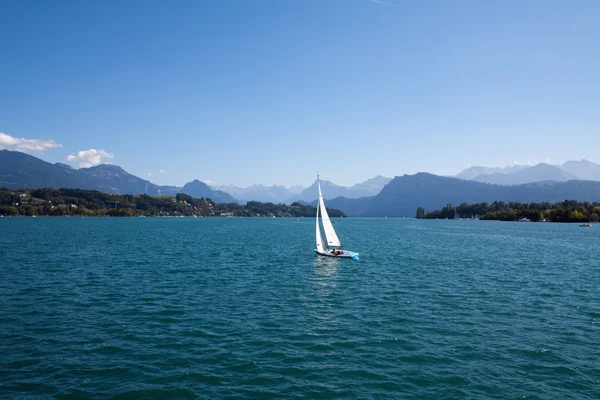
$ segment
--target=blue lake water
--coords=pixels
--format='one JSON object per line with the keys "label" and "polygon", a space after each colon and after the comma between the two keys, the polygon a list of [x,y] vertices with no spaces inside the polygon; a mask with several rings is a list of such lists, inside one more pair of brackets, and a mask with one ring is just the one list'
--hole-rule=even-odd
{"label": "blue lake water", "polygon": [[313,218],[244,219],[240,218],[5,218],[0,219],[0,397],[17,398],[321,398],[518,399],[600,399],[600,226],[585,229],[571,224],[486,222],[482,221],[424,221],[393,219],[336,219],[335,229],[347,249],[361,252],[360,261],[315,257]]}

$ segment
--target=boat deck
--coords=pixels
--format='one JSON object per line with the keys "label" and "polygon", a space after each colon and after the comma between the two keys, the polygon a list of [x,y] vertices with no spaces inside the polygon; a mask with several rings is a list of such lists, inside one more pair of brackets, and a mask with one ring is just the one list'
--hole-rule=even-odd
{"label": "boat deck", "polygon": [[314,250],[318,255],[330,257],[345,258],[358,259],[359,257],[359,253],[353,252],[352,251],[340,250],[340,253],[336,254],[332,253],[333,250],[329,250],[324,252],[319,251],[316,249]]}

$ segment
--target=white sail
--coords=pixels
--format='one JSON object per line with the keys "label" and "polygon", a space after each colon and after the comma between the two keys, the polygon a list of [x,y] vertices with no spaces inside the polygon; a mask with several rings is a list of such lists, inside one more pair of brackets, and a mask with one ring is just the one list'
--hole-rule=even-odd
{"label": "white sail", "polygon": [[327,243],[328,246],[337,247],[341,247],[341,244],[337,235],[333,227],[327,212],[325,206],[320,186],[320,182],[318,179],[319,203],[319,207],[321,211],[322,217],[323,226]]}
{"label": "white sail", "polygon": [[321,235],[320,227],[319,226],[319,209],[317,206],[316,217],[316,241],[317,251],[320,252],[324,252],[324,244]]}

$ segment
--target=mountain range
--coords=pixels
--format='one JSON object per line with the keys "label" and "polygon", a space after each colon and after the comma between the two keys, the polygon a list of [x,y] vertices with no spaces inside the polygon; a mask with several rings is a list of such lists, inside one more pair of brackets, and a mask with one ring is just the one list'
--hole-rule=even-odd
{"label": "mountain range", "polygon": [[282,203],[288,203],[290,198],[305,189],[301,186],[285,187],[287,186],[278,185],[268,186],[260,184],[256,184],[249,187],[244,188],[233,185],[220,185],[222,186],[211,185],[211,189],[216,190],[220,190],[230,194],[243,203],[254,200],[254,201],[269,202],[277,204]]}
{"label": "mountain range", "polygon": [[[350,187],[341,186],[337,185],[332,182],[325,180],[320,181],[324,199],[332,199],[338,197],[344,197],[352,199],[368,196],[373,196],[379,193],[386,184],[391,181],[391,178],[377,176],[366,181],[354,185]],[[309,202],[315,200],[317,197],[317,181],[315,180],[312,185],[305,189],[300,193],[292,198],[292,201],[300,201]]]}
{"label": "mountain range", "polygon": [[[251,200],[276,203],[291,203],[296,201],[305,202],[309,202],[315,200],[317,196],[316,179],[313,184],[307,188],[300,186],[287,187],[274,185],[275,186],[254,185],[247,188],[243,188],[232,185],[222,186],[211,186],[211,188],[223,191],[229,193],[242,202],[246,202]],[[331,181],[321,180],[321,185],[325,199],[330,199],[342,196],[348,198],[357,198],[376,195],[392,179],[381,176],[380,175],[349,187],[337,185]]]}
{"label": "mountain range", "polygon": [[120,167],[115,165],[104,164],[88,168],[74,169],[67,165],[60,163],[52,164],[27,154],[19,152],[6,150],[0,150],[0,187],[6,187],[16,189],[25,188],[40,188],[44,187],[57,188],[75,188],[97,190],[107,193],[120,194],[140,194],[144,193],[152,196],[163,195],[173,195],[177,194],[177,188],[172,186],[159,186],[128,173]]}
{"label": "mountain range", "polygon": [[423,207],[427,210],[440,209],[449,203],[453,205],[500,201],[509,202],[549,202],[554,203],[567,199],[581,201],[600,202],[600,182],[573,180],[566,182],[541,182],[507,186],[484,183],[434,175],[426,173],[418,173],[414,175],[397,176],[391,181],[375,196],[358,199],[337,198],[328,201],[326,206],[339,209],[351,216],[378,217],[415,217],[416,207]]}
{"label": "mountain range", "polygon": [[[316,182],[308,188],[297,186],[292,187],[256,185],[245,188],[233,186],[210,186],[198,180],[186,183],[183,187],[157,185],[133,175],[116,165],[104,164],[88,168],[75,169],[66,164],[58,163],[52,164],[25,153],[0,149],[0,187],[7,187],[12,189],[49,187],[54,188],[76,188],[94,190],[115,194],[147,194],[152,196],[171,195],[181,192],[197,198],[209,198],[218,203],[257,201],[277,203],[291,203],[295,201],[309,202],[317,197]],[[378,176],[350,187],[339,186],[329,181],[321,181],[327,199],[342,196],[350,198],[376,195],[390,179]]]}
{"label": "mountain range", "polygon": [[[463,177],[471,176],[470,180],[453,177],[443,177],[426,173],[398,176],[392,179],[379,176],[349,187],[340,186],[325,180],[320,181],[328,200],[327,206],[341,210],[352,216],[381,217],[414,217],[417,206],[429,210],[440,209],[447,204],[474,203],[499,201],[538,202],[556,202],[568,199],[580,201],[600,201],[600,182],[579,179],[580,177],[597,178],[600,166],[585,160],[577,162],[568,162],[559,167],[545,164],[522,168],[492,170],[471,169],[464,172]],[[74,169],[62,163],[53,164],[21,152],[0,150],[0,186],[15,189],[26,188],[76,188],[94,190],[116,194],[147,194],[153,196],[185,193],[197,198],[205,197],[221,203],[234,202],[245,194],[248,200],[279,202],[297,201],[316,204],[316,181],[309,188],[255,185],[245,189],[239,188],[238,197],[195,179],[182,187],[157,185],[128,173],[119,166],[104,164],[88,168]],[[482,175],[487,179],[496,179],[503,185],[480,182]],[[524,182],[516,184],[500,180],[497,175],[511,176],[511,182]],[[532,179],[540,179],[535,182],[525,182]],[[484,171],[476,176],[472,174]]]}
{"label": "mountain range", "polygon": [[541,163],[532,166],[520,165],[507,166],[503,168],[474,166],[466,169],[457,174],[456,178],[486,183],[490,183],[502,185],[516,185],[535,182],[550,181],[565,182],[571,180],[585,180],[600,181],[600,165],[587,160],[579,161],[568,161],[561,165],[552,165],[545,163]]}

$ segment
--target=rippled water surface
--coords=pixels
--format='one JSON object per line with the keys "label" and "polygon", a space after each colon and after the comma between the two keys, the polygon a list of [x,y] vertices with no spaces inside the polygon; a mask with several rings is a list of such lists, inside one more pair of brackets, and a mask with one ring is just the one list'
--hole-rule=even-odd
{"label": "rippled water surface", "polygon": [[339,219],[335,226],[347,249],[361,252],[361,260],[324,259],[314,256],[314,221],[310,219],[193,219],[39,218],[0,218],[0,397],[19,398],[299,398],[415,398],[426,399],[457,398],[600,399],[600,226],[581,228],[576,225],[463,221],[424,221],[389,219]]}

